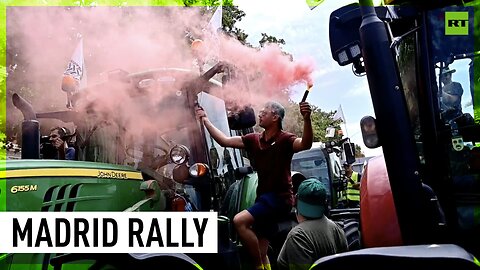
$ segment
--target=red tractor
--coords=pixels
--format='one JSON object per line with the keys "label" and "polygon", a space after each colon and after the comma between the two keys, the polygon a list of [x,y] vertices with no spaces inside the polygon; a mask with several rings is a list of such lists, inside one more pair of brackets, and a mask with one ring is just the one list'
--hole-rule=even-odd
{"label": "red tractor", "polygon": [[370,269],[404,269],[412,266],[419,269],[453,268],[458,269],[479,269],[480,263],[475,258],[480,256],[480,96],[479,17],[480,1],[398,1],[392,0],[375,7],[371,1],[362,1],[358,4],[347,5],[332,12],[330,18],[330,44],[333,59],[343,66],[352,64],[355,75],[367,75],[373,105],[376,117],[366,116],[360,122],[365,145],[370,148],[383,147],[384,156],[369,160],[361,184],[360,223],[363,249],[320,259],[312,269],[343,269],[365,265]]}

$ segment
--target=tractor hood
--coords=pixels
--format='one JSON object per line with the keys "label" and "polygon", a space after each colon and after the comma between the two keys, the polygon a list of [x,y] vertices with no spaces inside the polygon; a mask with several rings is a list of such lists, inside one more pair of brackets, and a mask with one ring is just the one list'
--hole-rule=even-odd
{"label": "tractor hood", "polygon": [[[143,182],[141,173],[129,167],[100,163],[72,161],[48,160],[7,160],[6,165],[6,170],[0,171],[0,199],[5,201],[6,211],[123,211],[145,198],[145,192],[140,189]],[[164,208],[164,204],[147,204],[141,210],[160,210]]]}
{"label": "tractor hood", "polygon": [[87,162],[79,161],[53,160],[7,160],[6,165],[6,171],[2,172],[2,178],[37,177],[53,177],[66,176],[89,177],[100,178],[119,179],[142,180],[141,173],[128,166],[116,165],[104,163]]}

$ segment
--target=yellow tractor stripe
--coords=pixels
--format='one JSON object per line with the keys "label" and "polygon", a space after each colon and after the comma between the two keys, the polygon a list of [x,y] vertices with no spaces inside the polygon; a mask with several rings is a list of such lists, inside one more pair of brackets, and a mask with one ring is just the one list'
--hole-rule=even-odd
{"label": "yellow tractor stripe", "polygon": [[122,179],[143,180],[142,176],[140,172],[124,171],[115,170],[97,169],[73,168],[45,168],[43,169],[28,169],[12,170],[0,171],[0,178],[9,178],[32,177],[91,177],[109,179]]}

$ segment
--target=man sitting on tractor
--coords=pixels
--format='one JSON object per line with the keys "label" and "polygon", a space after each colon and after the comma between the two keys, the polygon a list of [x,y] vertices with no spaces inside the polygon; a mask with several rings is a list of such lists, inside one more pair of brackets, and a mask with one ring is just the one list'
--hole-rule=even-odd
{"label": "man sitting on tractor", "polygon": [[233,222],[243,245],[249,253],[257,269],[271,269],[267,253],[269,241],[274,236],[275,226],[278,222],[287,218],[291,211],[293,204],[293,191],[290,167],[293,153],[308,149],[312,146],[313,136],[310,116],[312,107],[306,102],[300,102],[300,111],[304,120],[303,138],[297,138],[294,134],[282,131],[282,121],[285,115],[285,111],[282,105],[276,102],[268,102],[259,113],[259,126],[265,129],[263,133],[251,133],[244,136],[227,137],[224,133],[216,128],[208,119],[204,110],[200,107],[196,109],[196,113],[211,135],[221,146],[226,147],[245,148],[251,160],[253,168],[257,171],[258,177],[257,196],[254,206],[242,211],[234,217]]}

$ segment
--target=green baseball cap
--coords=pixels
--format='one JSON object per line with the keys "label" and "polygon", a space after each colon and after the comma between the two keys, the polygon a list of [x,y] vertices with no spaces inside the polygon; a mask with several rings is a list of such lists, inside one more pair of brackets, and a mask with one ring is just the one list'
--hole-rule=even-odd
{"label": "green baseball cap", "polygon": [[325,186],[322,182],[315,178],[309,178],[301,183],[298,189],[297,196],[297,209],[298,213],[305,217],[310,218],[319,218],[323,217],[326,210],[327,191]]}

